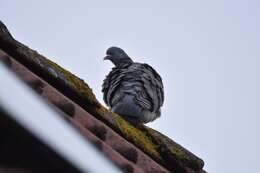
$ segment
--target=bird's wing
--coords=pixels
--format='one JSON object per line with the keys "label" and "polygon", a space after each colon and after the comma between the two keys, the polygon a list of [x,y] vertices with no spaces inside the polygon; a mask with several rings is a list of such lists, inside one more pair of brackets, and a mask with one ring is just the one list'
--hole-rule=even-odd
{"label": "bird's wing", "polygon": [[115,101],[120,99],[120,93],[116,92],[119,91],[119,87],[120,87],[123,80],[123,79],[125,72],[126,71],[128,66],[123,67],[117,68],[119,67],[114,67],[110,73],[108,74],[103,82],[102,89],[103,95],[103,99],[108,106],[111,107],[113,106]]}
{"label": "bird's wing", "polygon": [[111,107],[111,96],[112,94],[119,85],[120,81],[120,70],[121,69],[113,68],[111,72],[108,74],[103,82],[102,89],[103,94],[104,92],[103,97],[103,99],[108,106]]}
{"label": "bird's wing", "polygon": [[[159,110],[163,103],[164,97],[162,80],[158,73],[150,66],[147,64],[145,64],[136,63],[131,66],[130,66],[128,70],[129,78],[134,80],[131,82],[134,87],[133,88],[137,94],[136,95],[136,100],[139,105],[151,111],[152,112],[159,111]],[[125,81],[129,81],[129,79],[128,80]]]}
{"label": "bird's wing", "polygon": [[163,105],[164,99],[164,89],[162,80],[160,76],[152,67],[147,64],[143,64],[143,67],[144,65],[146,70],[147,68],[148,72],[149,70],[150,80],[152,84],[156,89],[156,93],[155,91],[157,98],[158,96],[158,103],[160,107]]}

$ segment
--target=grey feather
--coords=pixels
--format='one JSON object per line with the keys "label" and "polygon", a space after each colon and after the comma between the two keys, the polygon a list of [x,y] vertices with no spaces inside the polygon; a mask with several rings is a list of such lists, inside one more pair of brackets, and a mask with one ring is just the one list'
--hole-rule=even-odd
{"label": "grey feather", "polygon": [[134,123],[140,124],[141,123],[146,123],[154,120],[161,116],[161,106],[163,105],[164,97],[164,93],[162,80],[159,74],[150,66],[148,64],[133,62],[129,56],[120,48],[112,47],[107,50],[107,55],[105,59],[111,60],[115,65],[110,73],[106,77],[103,83],[102,89],[104,101],[109,107],[112,111],[117,113],[122,116],[126,119]]}

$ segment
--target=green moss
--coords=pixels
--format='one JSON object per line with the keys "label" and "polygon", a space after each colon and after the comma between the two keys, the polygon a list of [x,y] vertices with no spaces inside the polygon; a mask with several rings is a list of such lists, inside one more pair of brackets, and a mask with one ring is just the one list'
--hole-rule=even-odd
{"label": "green moss", "polygon": [[96,110],[95,111],[98,115],[99,116],[104,119],[107,119],[108,118],[107,115],[109,112],[105,107],[100,104],[100,106],[95,108]]}
{"label": "green moss", "polygon": [[150,155],[154,157],[152,158],[157,158],[157,160],[162,160],[162,159],[159,152],[157,151],[157,147],[152,141],[148,135],[146,135],[146,132],[136,127],[135,127],[118,115],[106,109],[106,108],[102,106],[97,109],[96,109],[98,117],[99,116],[101,116],[101,118],[106,120],[107,121],[118,131],[128,140],[145,152]]}
{"label": "green moss", "polygon": [[113,113],[112,115],[114,120],[115,120],[117,125],[121,132],[125,135],[127,139],[130,139],[133,143],[139,147],[147,153],[151,154],[151,155],[155,156],[159,159],[161,159],[161,157],[157,150],[156,151],[156,147],[152,142],[149,137],[144,134],[146,133],[137,128],[133,126],[129,123],[119,116]]}
{"label": "green moss", "polygon": [[189,160],[189,158],[187,154],[187,151],[183,149],[180,145],[174,142],[167,137],[162,134],[159,132],[148,127],[146,127],[147,135],[151,137],[153,141],[159,145],[163,145],[164,147],[164,149],[166,149],[174,156],[180,160]]}
{"label": "green moss", "polygon": [[178,146],[172,146],[170,149],[171,153],[177,157],[178,159],[182,160],[186,160],[186,161],[190,159],[188,157],[187,159],[187,154]]}
{"label": "green moss", "polygon": [[67,80],[73,88],[77,91],[82,95],[92,102],[98,103],[95,96],[92,91],[92,90],[85,82],[74,75],[68,71],[61,67],[57,64],[47,59],[46,58],[47,63],[54,69],[58,72],[65,76]]}

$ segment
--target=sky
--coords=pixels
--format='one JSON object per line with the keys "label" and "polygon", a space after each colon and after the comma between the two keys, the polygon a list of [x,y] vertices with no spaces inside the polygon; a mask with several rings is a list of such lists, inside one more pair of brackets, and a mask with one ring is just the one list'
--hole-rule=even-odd
{"label": "sky", "polygon": [[260,1],[254,0],[223,0],[213,1],[201,0],[197,1],[175,0],[162,1],[148,0],[139,1],[135,0],[122,2],[118,0],[102,1],[79,1],[34,1],[30,0],[24,1],[1,0],[0,13],[0,18],[8,27],[15,38],[77,75],[88,83],[99,100],[103,103],[102,98],[101,86],[104,78],[113,66],[109,61],[103,61],[107,47],[116,46],[123,48],[134,61],[147,63],[154,67],[161,76],[163,80],[165,92],[165,100],[162,110],[162,117],[147,125],[165,134],[204,160],[206,170],[211,173],[242,172],[258,173],[260,169],[259,159],[260,151],[260,141],[259,137],[260,127],[260,104],[259,80],[260,32]]}

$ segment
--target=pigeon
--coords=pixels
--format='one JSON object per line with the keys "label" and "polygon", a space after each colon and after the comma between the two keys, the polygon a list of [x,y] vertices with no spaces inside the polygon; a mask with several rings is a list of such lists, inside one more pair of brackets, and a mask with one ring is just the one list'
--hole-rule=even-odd
{"label": "pigeon", "polygon": [[149,65],[145,63],[141,63],[135,62],[120,48],[116,47],[111,47],[106,51],[106,55],[103,60],[109,60],[115,65],[106,77],[103,82],[102,88],[103,96],[104,101],[112,112],[114,112],[118,114],[131,123],[136,125],[150,122],[161,116],[161,107],[164,101],[164,92],[162,80],[159,74]]}

